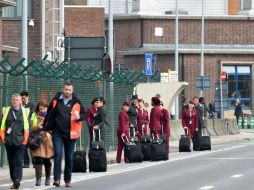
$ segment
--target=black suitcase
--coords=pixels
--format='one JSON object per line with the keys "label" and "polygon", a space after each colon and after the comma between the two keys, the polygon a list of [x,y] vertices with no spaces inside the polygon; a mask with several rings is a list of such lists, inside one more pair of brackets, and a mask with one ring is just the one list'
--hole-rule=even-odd
{"label": "black suitcase", "polygon": [[[88,158],[89,156],[89,171],[92,172],[106,172],[107,170],[107,163],[106,150],[104,149],[104,142],[101,140],[100,135],[100,129],[98,132],[99,137],[99,141],[95,141],[95,132],[93,129],[93,141],[92,141],[96,146],[93,147],[93,149],[91,149],[92,145],[92,142],[90,148]],[[96,143],[96,142],[98,142],[97,146]],[[101,143],[102,141],[103,143]]]}
{"label": "black suitcase", "polygon": [[125,154],[127,158],[129,163],[140,162],[142,162],[143,158],[143,156],[141,148],[141,144],[138,142],[133,142],[128,140],[126,136],[125,140],[122,136],[122,139],[124,143],[124,154]]}
{"label": "black suitcase", "polygon": [[143,161],[147,161],[151,160],[151,150],[150,152],[151,147],[151,143],[141,143],[141,147],[143,156]]}
{"label": "black suitcase", "polygon": [[86,152],[84,151],[75,151],[73,154],[73,166],[72,171],[73,173],[80,172],[86,172],[87,167],[86,162]]}
{"label": "black suitcase", "polygon": [[202,134],[199,141],[199,147],[200,151],[207,150],[211,150],[211,141],[210,136],[206,135],[208,134],[205,134],[204,130],[206,129],[202,129],[201,132]]}
{"label": "black suitcase", "polygon": [[142,133],[143,133],[141,137],[140,144],[141,142],[141,148],[143,156],[143,161],[146,161],[151,160],[151,152],[150,150],[152,139],[150,135],[143,135],[144,133],[142,129]]}
{"label": "black suitcase", "polygon": [[89,152],[89,171],[92,172],[106,172],[107,170],[107,163],[106,150],[94,150],[90,149]]}
{"label": "black suitcase", "polygon": [[179,141],[179,152],[191,152],[190,143],[190,139],[187,133],[188,130],[185,130],[185,134],[183,135],[181,135],[181,137]]}
{"label": "black suitcase", "polygon": [[[104,150],[105,144],[104,146],[104,141],[101,140],[100,133],[100,129],[94,129],[93,132],[93,139],[90,144],[90,149],[95,150]],[[95,139],[96,134],[96,130],[98,132],[98,136],[99,136],[98,140]]]}
{"label": "black suitcase", "polygon": [[155,139],[153,135],[153,142],[152,142],[150,147],[151,155],[151,160],[153,161],[168,160],[168,152],[167,148],[166,143],[163,139],[159,138]]}

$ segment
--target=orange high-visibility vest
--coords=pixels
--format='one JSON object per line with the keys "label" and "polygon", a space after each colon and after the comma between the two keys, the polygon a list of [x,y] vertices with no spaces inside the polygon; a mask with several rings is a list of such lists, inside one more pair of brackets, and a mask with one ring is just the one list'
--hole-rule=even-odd
{"label": "orange high-visibility vest", "polygon": [[[70,139],[76,139],[80,137],[81,136],[82,122],[83,121],[71,120],[70,135]],[[73,117],[75,112],[81,113],[80,112],[80,108],[81,108],[79,103],[75,103],[72,108],[71,113],[71,118]],[[57,101],[55,98],[53,101],[53,109],[54,109],[57,103]]]}

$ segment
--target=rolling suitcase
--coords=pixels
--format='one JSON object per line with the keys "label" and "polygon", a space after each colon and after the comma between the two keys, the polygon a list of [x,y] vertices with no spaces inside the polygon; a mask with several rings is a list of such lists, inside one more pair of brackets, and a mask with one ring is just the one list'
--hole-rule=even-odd
{"label": "rolling suitcase", "polygon": [[135,128],[131,128],[134,130],[133,135],[134,133],[134,137],[131,137],[132,140],[130,142],[126,136],[124,140],[123,136],[122,139],[124,143],[124,152],[127,158],[129,163],[140,162],[142,162],[143,158],[143,156],[141,148],[141,144],[137,141],[134,139],[136,139],[135,137]]}
{"label": "rolling suitcase", "polygon": [[95,141],[95,130],[93,130],[93,139],[91,143],[91,147],[90,148],[88,158],[89,156],[89,171],[92,172],[106,172],[107,170],[107,162],[106,151],[104,147],[104,143],[101,139],[100,134],[100,130],[98,130],[99,140],[97,141]]}
{"label": "rolling suitcase", "polygon": [[[143,161],[146,161],[151,160],[151,154],[150,149],[152,140],[150,135],[142,135],[141,138],[140,142],[141,146],[141,148],[143,156]],[[142,132],[143,134],[143,129]]]}
{"label": "rolling suitcase", "polygon": [[156,138],[155,139],[154,134],[152,134],[153,140],[151,144],[150,150],[151,152],[151,160],[153,161],[168,160],[168,152],[166,144],[166,142],[158,136],[158,133]]}
{"label": "rolling suitcase", "polygon": [[188,135],[188,130],[185,130],[185,134],[181,135],[181,137],[179,141],[179,152],[191,152],[190,145],[190,139]]}
{"label": "rolling suitcase", "polygon": [[207,130],[206,129],[202,129],[201,131],[201,135],[200,139],[199,144],[200,151],[207,150],[211,150],[211,141],[210,137],[207,133]]}
{"label": "rolling suitcase", "polygon": [[[86,157],[86,151],[76,150],[76,147],[75,150],[73,154],[73,163],[72,172],[75,173],[80,172],[84,172],[82,173],[86,172],[87,168]],[[81,136],[79,140],[80,144],[80,148],[81,146]]]}

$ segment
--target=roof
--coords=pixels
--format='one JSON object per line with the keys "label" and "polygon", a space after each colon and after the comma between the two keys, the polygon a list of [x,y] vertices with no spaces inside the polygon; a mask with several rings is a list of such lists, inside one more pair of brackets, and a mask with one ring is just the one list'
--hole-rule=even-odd
{"label": "roof", "polygon": [[16,2],[15,2],[11,0],[0,0],[0,8],[5,7],[12,6],[16,6]]}

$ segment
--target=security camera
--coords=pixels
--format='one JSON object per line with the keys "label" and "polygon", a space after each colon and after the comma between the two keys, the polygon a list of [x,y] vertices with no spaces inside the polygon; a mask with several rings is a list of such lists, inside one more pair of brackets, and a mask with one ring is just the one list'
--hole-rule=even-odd
{"label": "security camera", "polygon": [[28,25],[32,27],[34,27],[34,23],[33,19],[30,19]]}

